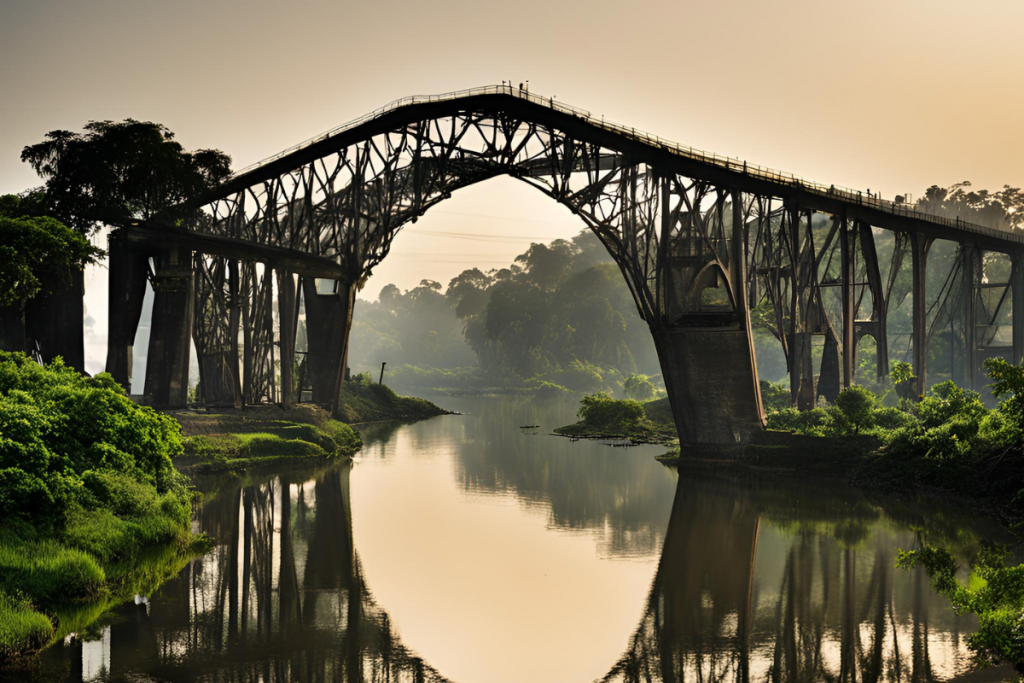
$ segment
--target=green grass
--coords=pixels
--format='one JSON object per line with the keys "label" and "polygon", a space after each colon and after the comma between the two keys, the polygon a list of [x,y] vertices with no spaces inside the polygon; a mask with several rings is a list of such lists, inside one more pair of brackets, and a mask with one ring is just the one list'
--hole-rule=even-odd
{"label": "green grass", "polygon": [[417,420],[444,414],[446,411],[429,401],[419,398],[400,396],[387,386],[375,383],[366,375],[357,375],[344,384],[338,412],[341,419],[347,424],[393,420]]}
{"label": "green grass", "polygon": [[45,647],[51,640],[54,629],[49,619],[44,615],[34,610],[29,602],[0,592],[0,661],[23,653],[37,651]]}
{"label": "green grass", "polygon": [[[185,437],[185,455],[199,459],[197,469],[204,472],[240,472],[256,465],[270,463],[281,459],[304,458],[326,458],[350,456],[362,445],[359,436],[346,424],[328,419],[322,420],[319,425],[270,420],[251,420],[241,421],[230,415],[222,420],[225,433]],[[255,429],[259,431],[239,431],[243,429]]]}
{"label": "green grass", "polygon": [[0,542],[0,590],[8,595],[18,593],[30,596],[35,604],[45,607],[51,606],[63,600],[77,600],[100,596],[107,576],[96,558],[83,550],[69,547],[52,539],[29,543],[12,540]]}

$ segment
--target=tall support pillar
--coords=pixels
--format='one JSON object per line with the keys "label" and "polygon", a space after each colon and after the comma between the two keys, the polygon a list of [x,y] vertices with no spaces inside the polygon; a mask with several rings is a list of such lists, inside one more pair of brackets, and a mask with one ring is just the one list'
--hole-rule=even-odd
{"label": "tall support pillar", "polygon": [[129,249],[120,231],[113,231],[108,238],[108,345],[105,370],[130,393],[133,368],[133,347],[145,297],[148,269],[148,255]]}
{"label": "tall support pillar", "polygon": [[1012,323],[1013,363],[1020,364],[1024,358],[1024,252],[1019,251],[1011,255],[1012,262],[1011,281]]}
{"label": "tall support pillar", "polygon": [[298,309],[297,302],[297,291],[293,273],[277,271],[280,350],[281,378],[281,403],[287,407],[294,405],[296,401],[296,390],[294,372],[295,348]]}
{"label": "tall support pillar", "polygon": [[[302,292],[306,315],[308,352],[307,361],[312,388],[312,402],[327,406],[333,415],[337,413],[340,394],[344,379],[356,287],[338,281],[335,286],[331,281],[302,278]],[[331,286],[335,290],[324,292],[325,286]]]}
{"label": "tall support pillar", "polygon": [[964,345],[963,386],[970,389],[975,389],[977,369],[977,283],[980,278],[980,252],[975,246],[964,243],[961,246],[961,271],[963,279],[962,287],[963,303]]}
{"label": "tall support pillar", "polygon": [[145,393],[155,408],[184,408],[187,402],[190,350],[194,300],[191,251],[170,247],[156,254],[153,283],[154,295],[153,313],[145,382]]}
{"label": "tall support pillar", "polygon": [[748,288],[747,265],[747,234],[744,222],[744,216],[741,192],[734,190],[732,194],[732,224],[730,266],[730,276],[735,304],[742,328],[745,329],[749,342],[749,356],[755,391],[756,406],[759,418],[763,422],[764,412],[751,325],[749,303],[747,297]]}
{"label": "tall support pillar", "polygon": [[912,256],[912,322],[913,368],[915,378],[914,394],[918,397],[922,396],[927,387],[927,368],[928,346],[926,272],[927,268],[927,257],[933,240],[919,233],[912,233],[910,237]]}
{"label": "tall support pillar", "polygon": [[842,356],[843,388],[852,386],[855,374],[856,365],[854,327],[855,327],[856,307],[854,295],[855,285],[855,268],[853,244],[854,237],[845,215],[841,218],[840,235],[841,265],[842,332]]}
{"label": "tall support pillar", "polygon": [[27,302],[25,312],[25,325],[29,346],[38,348],[43,361],[47,363],[59,356],[63,359],[64,364],[84,373],[84,272],[80,270],[71,273],[68,283],[44,282],[44,287],[49,287],[50,293],[40,294]]}

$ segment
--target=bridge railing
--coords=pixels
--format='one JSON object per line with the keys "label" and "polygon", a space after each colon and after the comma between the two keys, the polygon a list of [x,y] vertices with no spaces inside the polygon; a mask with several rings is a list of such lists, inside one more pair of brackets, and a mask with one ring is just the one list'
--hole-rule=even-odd
{"label": "bridge railing", "polygon": [[918,211],[905,204],[883,199],[878,195],[848,188],[808,181],[794,174],[749,163],[744,160],[707,152],[653,135],[635,128],[594,116],[589,111],[560,102],[511,85],[491,85],[435,95],[410,96],[395,100],[362,116],[284,150],[277,154],[235,172],[232,177],[237,177],[310,146],[371,121],[395,110],[411,105],[449,101],[472,96],[499,94],[517,97],[584,120],[590,124],[652,147],[658,148],[691,159],[763,180],[793,187],[819,195],[894,214],[1024,244],[1024,231],[1012,232],[961,220]]}

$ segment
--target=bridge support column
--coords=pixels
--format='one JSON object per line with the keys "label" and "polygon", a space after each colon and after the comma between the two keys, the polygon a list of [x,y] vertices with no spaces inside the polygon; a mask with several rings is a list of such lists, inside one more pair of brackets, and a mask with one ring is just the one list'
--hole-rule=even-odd
{"label": "bridge support column", "polygon": [[961,247],[961,263],[963,307],[964,343],[963,375],[962,386],[969,389],[974,389],[978,372],[977,354],[977,283],[980,278],[980,252],[976,247],[963,243]]}
{"label": "bridge support column", "polygon": [[916,380],[913,388],[915,396],[922,397],[927,387],[927,368],[928,346],[926,278],[927,258],[933,240],[914,232],[910,237],[912,256],[912,324],[913,370]]}
{"label": "bridge support column", "polygon": [[855,238],[844,215],[840,229],[841,273],[842,325],[842,362],[843,384],[844,388],[852,386],[855,374],[856,362],[855,335],[854,337],[856,307],[854,295],[855,287],[855,268],[853,242]]}
{"label": "bridge support column", "polygon": [[142,311],[146,288],[148,266],[146,254],[129,249],[123,236],[118,230],[109,235],[108,244],[108,346],[105,370],[130,393],[133,364],[133,346]]}
{"label": "bridge support column", "polygon": [[[303,278],[302,291],[306,314],[308,353],[307,358],[308,371],[311,381],[313,402],[326,406],[333,414],[337,414],[339,398],[344,379],[354,300],[356,290],[354,286],[339,282],[333,285],[332,281]],[[336,286],[336,291],[318,292],[317,282],[322,290],[328,286]]]}
{"label": "bridge support column", "polygon": [[154,300],[151,331],[145,381],[145,393],[155,408],[185,408],[187,401],[191,334],[193,321],[193,280],[191,252],[171,246],[158,253],[155,259],[156,266],[153,280]]}
{"label": "bridge support column", "polygon": [[293,274],[288,272],[276,271],[278,286],[278,300],[279,322],[281,378],[281,403],[286,407],[294,405],[296,401],[296,382],[294,374],[295,348],[298,309],[297,304],[297,290]]}
{"label": "bridge support column", "polygon": [[38,295],[27,303],[25,311],[25,328],[30,348],[37,345],[44,362],[49,362],[59,356],[66,365],[84,373],[84,272],[78,271],[72,273],[66,285],[44,282],[44,288],[51,285],[52,293]]}
{"label": "bridge support column", "polygon": [[751,338],[747,330],[681,326],[670,329],[651,330],[654,340],[681,444],[689,446],[717,446],[736,445],[752,437],[763,429],[764,422]]}
{"label": "bridge support column", "polygon": [[1024,357],[1024,252],[1017,252],[1011,255],[1012,260],[1011,281],[1011,302],[1013,357],[1012,362],[1019,365]]}

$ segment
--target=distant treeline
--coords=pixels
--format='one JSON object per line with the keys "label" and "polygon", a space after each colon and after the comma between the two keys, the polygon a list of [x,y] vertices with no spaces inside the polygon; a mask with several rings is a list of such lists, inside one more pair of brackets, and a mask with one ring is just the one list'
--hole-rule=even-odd
{"label": "distant treeline", "polygon": [[444,292],[440,283],[424,279],[418,287],[403,293],[393,285],[384,286],[377,302],[358,302],[352,332],[349,364],[354,371],[375,370],[386,360],[388,382],[403,388],[453,388],[472,389],[529,387],[576,391],[619,390],[628,376],[636,374],[656,376],[660,371],[653,343],[619,270],[596,237],[587,230],[570,240],[556,240],[549,245],[533,244],[507,268],[485,272],[475,268],[465,271],[451,281]]}

